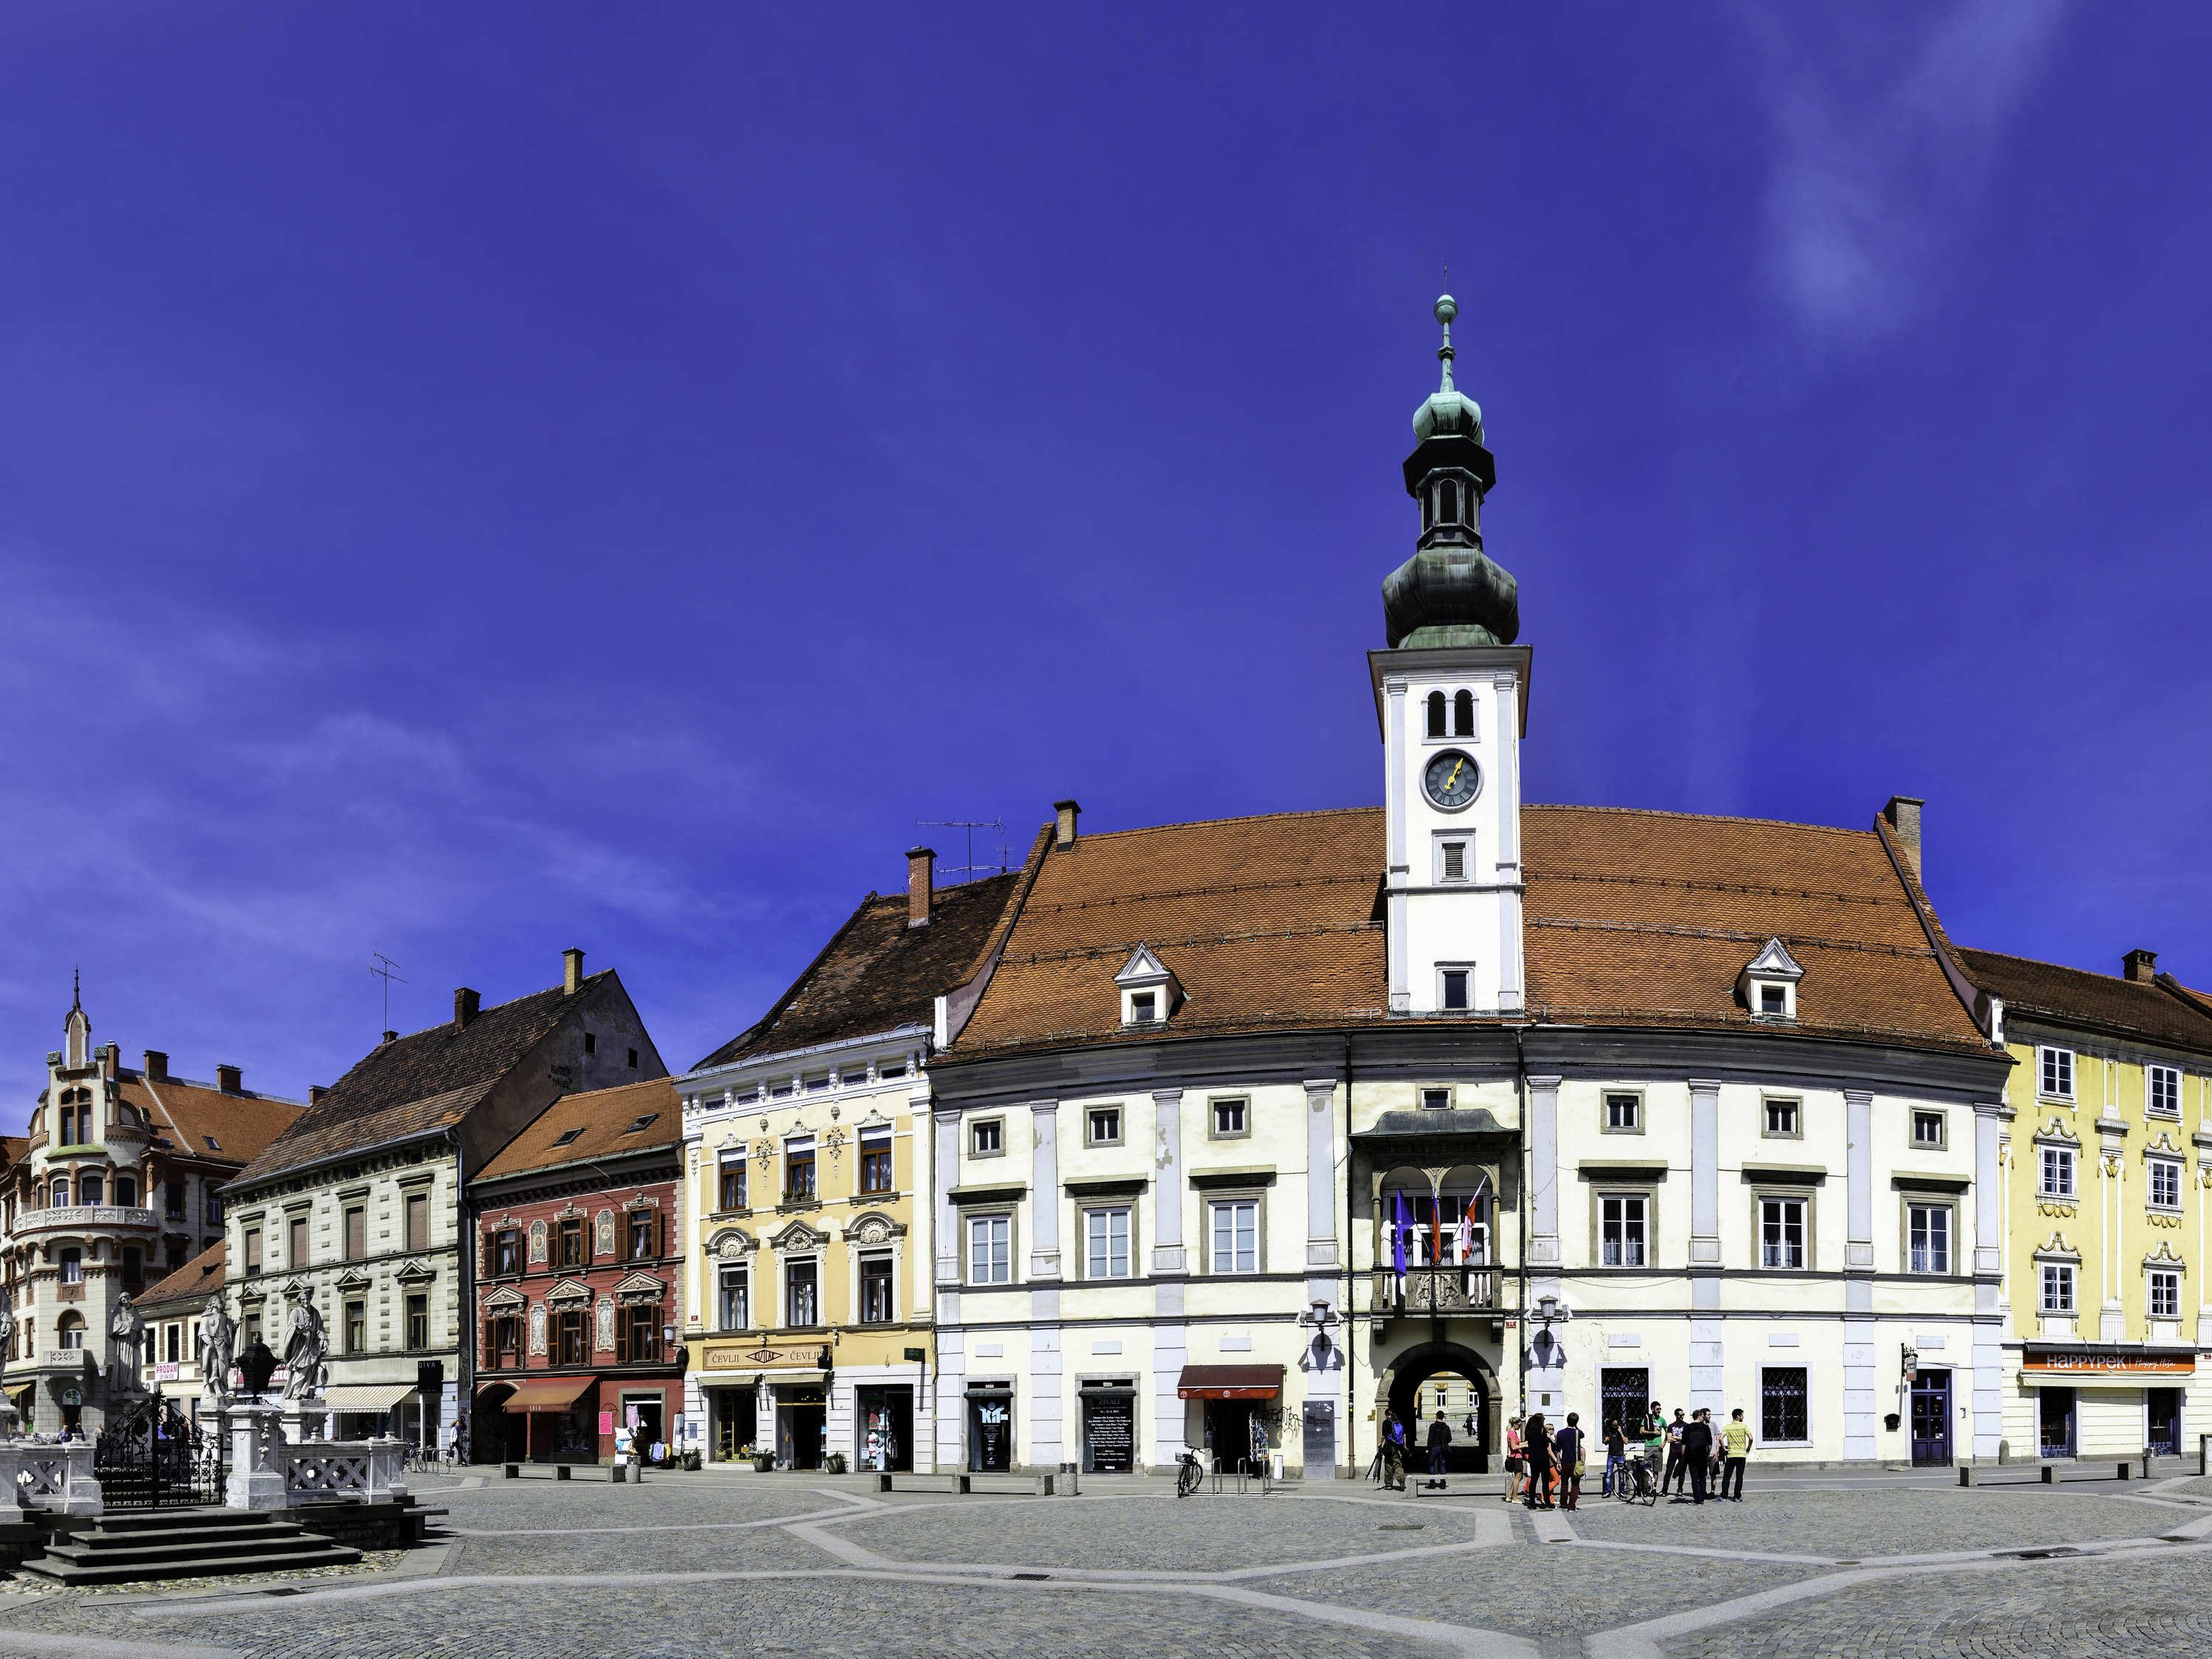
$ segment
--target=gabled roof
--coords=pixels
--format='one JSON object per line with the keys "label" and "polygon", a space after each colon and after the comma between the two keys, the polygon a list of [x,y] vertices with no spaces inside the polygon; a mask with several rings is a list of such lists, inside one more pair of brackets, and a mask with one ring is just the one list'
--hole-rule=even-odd
{"label": "gabled roof", "polygon": [[304,1109],[296,1103],[250,1092],[230,1093],[200,1084],[169,1078],[155,1080],[140,1073],[122,1071],[118,1079],[121,1097],[143,1112],[180,1157],[241,1165],[248,1164],[297,1120]]}
{"label": "gabled roof", "polygon": [[2010,1014],[2033,1016],[2054,1024],[2148,1040],[2212,1054],[2212,1011],[2194,1004],[2186,990],[1985,951],[1960,949],[1956,952],[1969,976],[1985,991],[2003,1000]]}
{"label": "gabled roof", "polygon": [[134,1299],[135,1307],[154,1317],[158,1304],[185,1298],[202,1298],[222,1290],[225,1280],[225,1245],[219,1240]]}
{"label": "gabled roof", "polygon": [[933,1021],[935,999],[966,983],[978,971],[1015,899],[1023,877],[1011,872],[941,889],[933,895],[932,920],[924,927],[908,927],[908,898],[869,894],[812,962],[760,1021],[702,1060],[695,1070]]}
{"label": "gabled roof", "polygon": [[[556,1100],[487,1163],[471,1185],[530,1171],[548,1170],[659,1148],[673,1149],[683,1137],[681,1101],[672,1080],[663,1079],[566,1095]],[[648,1115],[653,1121],[632,1133],[629,1127]],[[572,1130],[575,1138],[559,1145]]]}
{"label": "gabled roof", "polygon": [[250,1181],[328,1158],[456,1125],[554,1029],[592,988],[614,975],[611,969],[586,976],[573,997],[558,986],[482,1010],[464,1027],[447,1022],[380,1045],[362,1058],[243,1171],[238,1180]]}

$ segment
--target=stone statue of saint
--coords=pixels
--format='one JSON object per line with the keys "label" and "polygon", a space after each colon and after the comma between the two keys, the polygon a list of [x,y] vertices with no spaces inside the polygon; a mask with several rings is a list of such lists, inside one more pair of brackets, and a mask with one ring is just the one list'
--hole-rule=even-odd
{"label": "stone statue of saint", "polygon": [[228,1399],[229,1393],[229,1374],[233,1365],[236,1329],[220,1297],[211,1297],[203,1312],[198,1328],[204,1393],[219,1401]]}
{"label": "stone statue of saint", "polygon": [[144,1322],[127,1294],[119,1295],[110,1319],[108,1375],[112,1389],[133,1392],[139,1388]]}
{"label": "stone statue of saint", "polygon": [[282,1356],[289,1372],[283,1393],[286,1400],[314,1399],[321,1394],[327,1345],[325,1323],[309,1296],[303,1291],[295,1292]]}
{"label": "stone statue of saint", "polygon": [[12,1297],[5,1289],[0,1289],[0,1350],[5,1350],[11,1345],[17,1326],[17,1321],[13,1310]]}

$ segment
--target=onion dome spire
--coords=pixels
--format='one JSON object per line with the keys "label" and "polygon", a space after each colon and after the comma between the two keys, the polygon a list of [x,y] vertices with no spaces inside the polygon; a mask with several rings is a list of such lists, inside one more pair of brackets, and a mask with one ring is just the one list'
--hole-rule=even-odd
{"label": "onion dome spire", "polygon": [[1495,482],[1494,459],[1485,446],[1481,408],[1454,385],[1450,325],[1457,314],[1456,302],[1449,293],[1438,298],[1432,312],[1442,329],[1440,388],[1422,403],[1413,417],[1417,447],[1403,464],[1405,488],[1421,506],[1422,526],[1415,553],[1383,583],[1387,637],[1391,648],[1509,644],[1518,636],[1517,586],[1513,577],[1485,556],[1480,521],[1480,505]]}

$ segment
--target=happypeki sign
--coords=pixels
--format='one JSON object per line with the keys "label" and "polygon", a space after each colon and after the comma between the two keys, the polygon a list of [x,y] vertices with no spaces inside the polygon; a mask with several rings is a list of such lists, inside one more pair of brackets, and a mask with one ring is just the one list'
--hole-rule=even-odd
{"label": "happypeki sign", "polygon": [[2156,1376],[2185,1376],[2194,1374],[2193,1354],[2142,1354],[2081,1349],[2031,1352],[2024,1358],[2022,1368],[2025,1372]]}

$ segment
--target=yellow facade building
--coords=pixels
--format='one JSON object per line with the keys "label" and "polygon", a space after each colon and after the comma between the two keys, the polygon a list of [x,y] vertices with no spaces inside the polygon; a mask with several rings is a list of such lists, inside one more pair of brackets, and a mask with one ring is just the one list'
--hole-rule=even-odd
{"label": "yellow facade building", "polygon": [[2212,1429],[2212,1385],[2199,1363],[2201,1346],[2212,1338],[2212,1297],[2206,1294],[2207,1222],[2212,1219],[2212,1005],[2157,969],[2152,952],[2130,951],[2116,977],[1978,951],[1960,951],[1960,963],[1982,992],[1984,1017],[2014,1056],[1999,1171],[2007,1323],[2004,1417],[2007,1454],[2018,1459],[2177,1455]]}

